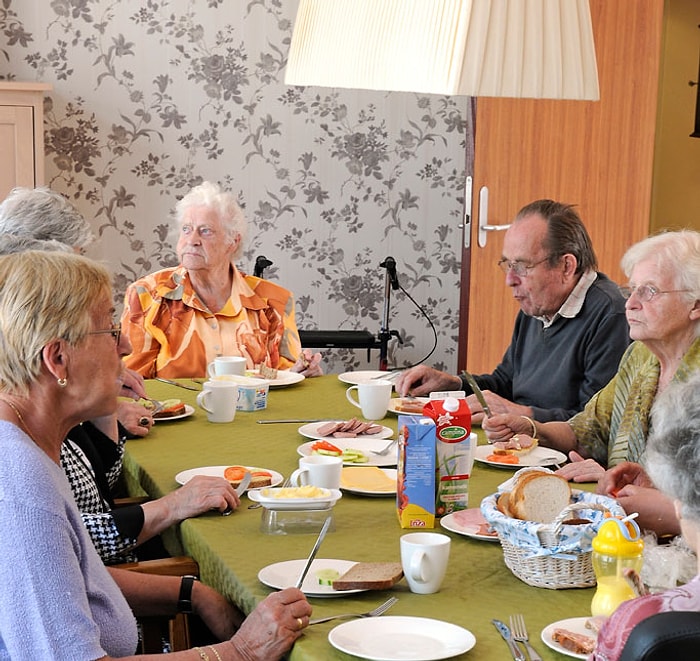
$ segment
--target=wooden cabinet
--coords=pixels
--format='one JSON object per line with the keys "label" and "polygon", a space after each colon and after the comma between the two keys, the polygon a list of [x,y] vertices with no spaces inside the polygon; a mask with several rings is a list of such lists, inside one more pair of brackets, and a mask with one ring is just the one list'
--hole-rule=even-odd
{"label": "wooden cabinet", "polygon": [[601,99],[597,102],[478,98],[477,102],[471,244],[469,257],[468,322],[462,321],[460,333],[468,326],[467,342],[461,336],[459,364],[476,373],[493,371],[508,345],[518,307],[496,263],[501,256],[504,232],[489,232],[485,248],[478,245],[479,193],[485,185],[489,190],[488,225],[507,224],[522,206],[540,197],[575,204],[591,236],[601,270],[620,283],[624,279],[618,264],[627,247],[649,234],[652,177],[664,0],[624,1],[590,0],[599,71]]}
{"label": "wooden cabinet", "polygon": [[38,83],[0,82],[0,200],[4,198],[11,189],[16,186],[34,187],[44,183],[43,112],[43,95],[52,87],[48,84]]}

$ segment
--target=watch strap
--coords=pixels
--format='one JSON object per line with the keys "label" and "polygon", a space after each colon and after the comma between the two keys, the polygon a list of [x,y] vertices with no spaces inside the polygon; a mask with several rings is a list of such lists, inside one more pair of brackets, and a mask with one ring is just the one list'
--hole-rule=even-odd
{"label": "watch strap", "polygon": [[198,578],[192,575],[186,575],[182,577],[179,595],[177,605],[177,610],[179,613],[192,614],[193,612],[192,596],[193,584]]}

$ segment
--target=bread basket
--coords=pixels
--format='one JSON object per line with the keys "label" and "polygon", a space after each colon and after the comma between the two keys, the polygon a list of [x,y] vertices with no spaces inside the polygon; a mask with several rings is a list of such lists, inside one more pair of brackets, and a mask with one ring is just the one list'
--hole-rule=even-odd
{"label": "bread basket", "polygon": [[[583,588],[597,585],[592,565],[592,551],[591,542],[607,513],[617,516],[626,516],[623,509],[613,498],[573,489],[571,502],[558,516],[554,522],[546,524],[520,520],[504,515],[497,507],[498,493],[484,498],[481,503],[481,511],[488,523],[496,530],[503,550],[505,563],[515,576],[530,586],[552,589]],[[573,525],[562,523],[572,517],[589,519],[590,523]]]}

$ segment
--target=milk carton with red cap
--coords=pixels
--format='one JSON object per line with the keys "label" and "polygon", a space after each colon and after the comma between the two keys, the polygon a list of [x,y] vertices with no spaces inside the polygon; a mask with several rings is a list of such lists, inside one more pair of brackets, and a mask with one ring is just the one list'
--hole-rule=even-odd
{"label": "milk carton with red cap", "polygon": [[468,484],[473,465],[475,449],[477,442],[476,434],[471,432],[471,412],[467,404],[465,391],[431,392],[430,401],[424,406],[424,414],[431,417],[435,422],[436,444],[436,516],[441,517],[456,511],[468,509]]}

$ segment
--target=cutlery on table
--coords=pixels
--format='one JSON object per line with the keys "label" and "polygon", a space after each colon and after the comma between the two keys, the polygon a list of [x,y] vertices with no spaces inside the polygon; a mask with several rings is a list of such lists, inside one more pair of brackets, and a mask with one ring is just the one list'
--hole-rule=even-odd
{"label": "cutlery on table", "polygon": [[480,404],[481,404],[486,418],[491,417],[492,413],[487,403],[483,393],[477,383],[474,377],[470,373],[465,370],[462,370],[461,374],[466,380]]}
{"label": "cutlery on table", "polygon": [[184,384],[168,379],[155,376],[155,380],[171,385],[179,387],[185,389],[198,392],[201,389],[196,387]]}
{"label": "cutlery on table", "polygon": [[372,450],[369,451],[374,454],[379,456],[383,456],[387,455],[390,450],[398,441],[398,439],[394,439],[386,445],[383,449],[378,451]]}
{"label": "cutlery on table", "polygon": [[149,411],[152,415],[161,411],[164,407],[164,403],[158,400],[153,399],[149,398],[141,398],[149,402],[154,406]]}
{"label": "cutlery on table", "polygon": [[309,625],[318,624],[337,619],[354,618],[362,618],[379,616],[386,612],[390,608],[399,601],[396,597],[392,597],[372,610],[362,613],[348,613],[329,616],[310,620]]}
{"label": "cutlery on table", "polygon": [[501,635],[505,642],[507,643],[512,655],[514,661],[526,661],[525,657],[514,641],[510,630],[506,624],[501,621],[496,619],[492,619],[492,622]]}
{"label": "cutlery on table", "polygon": [[[236,494],[241,497],[249,485],[251,481],[252,477],[252,473],[249,471],[245,471],[244,475],[239,485],[235,489]],[[231,514],[233,510],[228,508],[222,512],[222,516],[227,516]]]}
{"label": "cutlery on table", "polygon": [[382,379],[389,380],[393,379],[400,375],[404,370],[393,370],[378,375],[370,378],[370,380],[378,380]]}
{"label": "cutlery on table", "polygon": [[320,422],[326,419],[294,419],[273,419],[257,420],[256,422],[259,424],[266,424],[289,423],[301,423]]}
{"label": "cutlery on table", "polygon": [[329,528],[332,521],[332,516],[328,516],[325,520],[315,544],[311,552],[295,585],[296,589],[300,589],[321,544]]}
{"label": "cutlery on table", "polygon": [[514,640],[525,645],[530,659],[530,661],[542,661],[542,659],[529,643],[529,639],[523,615],[522,614],[510,615],[510,626],[513,639]]}

